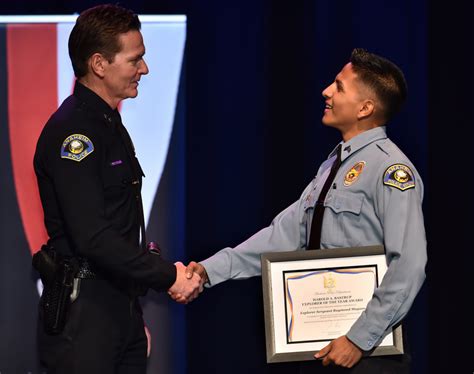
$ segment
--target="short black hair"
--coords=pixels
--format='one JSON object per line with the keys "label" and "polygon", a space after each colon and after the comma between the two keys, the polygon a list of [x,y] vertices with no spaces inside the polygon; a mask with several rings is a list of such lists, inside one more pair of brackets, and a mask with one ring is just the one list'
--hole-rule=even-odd
{"label": "short black hair", "polygon": [[108,4],[93,7],[83,11],[77,19],[74,27],[70,35],[68,44],[70,57],[76,78],[80,78],[86,75],[88,71],[87,60],[95,53],[101,53],[111,63],[116,55],[121,49],[119,41],[119,35],[132,30],[140,31],[141,25],[138,16],[128,9],[116,5]]}
{"label": "short black hair", "polygon": [[382,107],[382,113],[385,121],[389,121],[393,116],[399,112],[407,96],[407,84],[403,73],[399,67],[387,59],[367,51],[361,48],[357,48],[352,51],[350,59],[353,70],[361,81],[368,87],[373,90],[380,102]]}

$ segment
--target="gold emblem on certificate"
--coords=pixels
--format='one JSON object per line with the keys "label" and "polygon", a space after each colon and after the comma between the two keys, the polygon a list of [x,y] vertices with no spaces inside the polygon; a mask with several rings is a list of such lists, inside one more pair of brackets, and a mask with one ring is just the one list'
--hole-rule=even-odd
{"label": "gold emblem on certificate", "polygon": [[328,290],[328,293],[332,293],[332,289],[335,288],[336,284],[336,283],[335,279],[331,276],[331,273],[330,273],[326,276],[324,276],[324,288]]}

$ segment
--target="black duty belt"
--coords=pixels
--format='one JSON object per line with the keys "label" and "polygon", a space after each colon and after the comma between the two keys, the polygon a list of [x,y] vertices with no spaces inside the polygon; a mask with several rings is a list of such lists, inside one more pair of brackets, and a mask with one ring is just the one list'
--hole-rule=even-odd
{"label": "black duty belt", "polygon": [[78,272],[76,276],[76,278],[83,279],[98,279],[100,278],[97,273],[93,270],[91,265],[87,259],[83,258],[77,258],[78,262]]}

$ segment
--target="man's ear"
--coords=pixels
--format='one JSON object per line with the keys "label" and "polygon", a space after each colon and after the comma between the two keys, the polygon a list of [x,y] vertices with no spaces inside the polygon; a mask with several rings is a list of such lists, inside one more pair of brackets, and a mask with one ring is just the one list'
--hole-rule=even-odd
{"label": "man's ear", "polygon": [[97,76],[101,78],[103,78],[105,74],[105,70],[106,66],[108,63],[107,59],[101,54],[99,53],[95,53],[88,59],[89,66],[92,72]]}
{"label": "man's ear", "polygon": [[375,104],[373,100],[369,99],[368,99],[363,102],[361,107],[359,110],[357,117],[359,120],[364,119],[374,114],[375,110]]}

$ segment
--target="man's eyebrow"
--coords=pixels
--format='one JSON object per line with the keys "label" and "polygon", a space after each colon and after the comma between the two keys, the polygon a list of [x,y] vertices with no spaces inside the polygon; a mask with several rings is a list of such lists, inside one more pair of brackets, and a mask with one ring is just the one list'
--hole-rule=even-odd
{"label": "man's eyebrow", "polygon": [[138,53],[136,53],[132,58],[132,60],[137,59],[143,58],[144,54],[145,56],[145,51],[142,52]]}
{"label": "man's eyebrow", "polygon": [[335,81],[336,84],[339,89],[344,90],[344,86],[341,80],[340,80],[336,78]]}

